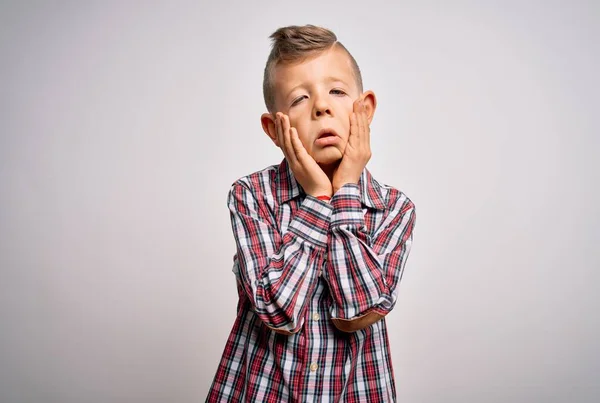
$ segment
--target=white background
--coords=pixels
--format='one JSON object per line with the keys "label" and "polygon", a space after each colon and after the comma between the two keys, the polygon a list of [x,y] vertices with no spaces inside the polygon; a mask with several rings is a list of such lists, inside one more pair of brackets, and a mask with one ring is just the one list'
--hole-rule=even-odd
{"label": "white background", "polygon": [[105,2],[1,2],[0,21],[0,401],[6,403],[203,402],[235,317],[237,297],[231,266],[234,247],[226,201],[228,189],[237,178],[281,161],[282,154],[260,129],[262,71],[269,51],[268,35],[283,25],[312,23],[330,28],[355,56],[363,72],[365,87],[377,92],[379,104],[372,127],[373,157],[368,167],[378,180],[403,190],[417,205],[415,241],[403,278],[397,306],[388,318],[399,401],[415,403],[494,402],[600,402],[600,253],[599,130],[600,6],[594,1],[326,2],[305,0],[294,2]]}

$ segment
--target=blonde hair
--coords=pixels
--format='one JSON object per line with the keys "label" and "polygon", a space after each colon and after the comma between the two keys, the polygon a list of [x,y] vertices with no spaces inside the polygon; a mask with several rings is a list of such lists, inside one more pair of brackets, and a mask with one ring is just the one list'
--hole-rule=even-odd
{"label": "blonde hair", "polygon": [[338,41],[336,36],[332,31],[325,28],[312,25],[305,25],[303,26],[289,26],[280,28],[270,35],[272,42],[272,48],[270,53],[264,71],[263,84],[263,94],[266,106],[269,112],[273,113],[275,108],[275,91],[273,79],[273,73],[277,65],[284,63],[289,63],[300,62],[319,53],[330,49],[335,46],[344,50],[349,57],[359,91],[362,92],[363,88],[361,72],[355,59],[345,47]]}

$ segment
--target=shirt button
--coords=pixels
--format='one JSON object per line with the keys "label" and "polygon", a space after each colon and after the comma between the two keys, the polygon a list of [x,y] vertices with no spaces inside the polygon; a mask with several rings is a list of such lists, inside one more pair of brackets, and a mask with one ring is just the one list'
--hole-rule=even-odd
{"label": "shirt button", "polygon": [[317,321],[320,320],[320,315],[318,313],[314,313],[312,317],[313,319],[313,320]]}
{"label": "shirt button", "polygon": [[314,363],[313,362],[310,366],[310,370],[311,372],[315,372],[318,368],[318,364]]}

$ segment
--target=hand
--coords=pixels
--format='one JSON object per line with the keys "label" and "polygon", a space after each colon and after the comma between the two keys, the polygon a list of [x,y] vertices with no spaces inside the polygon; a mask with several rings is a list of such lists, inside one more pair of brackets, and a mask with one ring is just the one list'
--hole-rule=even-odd
{"label": "hand", "polygon": [[350,135],[342,159],[333,176],[333,194],[346,183],[358,183],[364,168],[372,155],[370,147],[370,131],[368,118],[366,109],[360,97],[353,103],[353,112],[350,117]]}
{"label": "hand", "polygon": [[328,177],[304,147],[300,140],[296,129],[290,126],[289,117],[281,112],[277,112],[275,123],[279,145],[297,181],[302,187],[306,193],[316,197],[320,195],[332,196],[332,185]]}

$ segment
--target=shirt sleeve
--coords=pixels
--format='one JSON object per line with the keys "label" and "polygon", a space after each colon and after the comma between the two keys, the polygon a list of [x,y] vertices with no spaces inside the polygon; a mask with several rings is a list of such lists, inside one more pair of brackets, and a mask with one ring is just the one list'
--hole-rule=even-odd
{"label": "shirt sleeve", "polygon": [[266,325],[279,333],[289,334],[298,332],[303,325],[305,312],[318,280],[319,271],[324,265],[332,208],[329,204],[307,195],[293,217],[285,233],[281,234],[273,213],[260,197],[256,198],[252,191],[245,183],[235,182],[228,195],[228,204],[237,251],[236,255],[239,267],[238,279],[243,287],[255,312]]}
{"label": "shirt sleeve", "polygon": [[386,211],[381,225],[369,236],[363,215],[358,184],[346,184],[330,199],[333,210],[331,222],[331,236],[328,242],[328,262],[324,274],[329,286],[332,298],[332,304],[330,310],[333,322],[340,330],[353,331],[365,327],[389,313],[394,307],[397,296],[397,290],[412,243],[412,234],[415,221],[415,209],[413,203],[401,192],[395,191]]}

